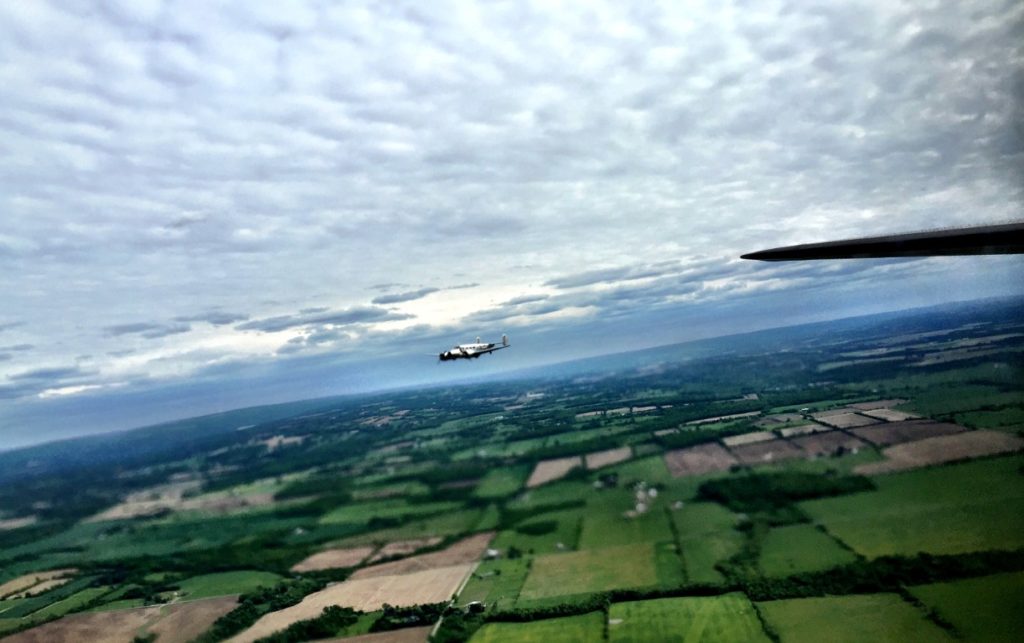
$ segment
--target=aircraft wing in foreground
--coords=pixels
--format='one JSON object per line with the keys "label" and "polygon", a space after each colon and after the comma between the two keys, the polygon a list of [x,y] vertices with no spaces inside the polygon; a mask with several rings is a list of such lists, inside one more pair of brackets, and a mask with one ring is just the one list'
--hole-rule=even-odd
{"label": "aircraft wing in foreground", "polygon": [[904,257],[948,256],[994,254],[1024,254],[1024,221],[1014,223],[871,237],[788,246],[744,254],[740,258],[753,260],[772,261]]}

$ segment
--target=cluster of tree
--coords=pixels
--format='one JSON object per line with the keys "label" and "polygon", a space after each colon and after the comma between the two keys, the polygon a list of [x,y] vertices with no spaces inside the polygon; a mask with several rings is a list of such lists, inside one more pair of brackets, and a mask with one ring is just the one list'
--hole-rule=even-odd
{"label": "cluster of tree", "polygon": [[859,593],[896,592],[905,586],[918,585],[975,577],[1024,569],[1024,550],[979,552],[953,555],[918,554],[912,557],[894,556],[858,561],[825,571],[801,573],[782,578],[751,577],[742,581],[741,586],[751,599],[757,601]]}
{"label": "cluster of tree", "polygon": [[303,579],[295,581],[287,581],[270,588],[265,588],[239,596],[239,606],[217,619],[209,629],[192,643],[216,643],[236,635],[251,626],[265,613],[282,609],[298,603],[308,594],[323,588],[325,582],[309,579]]}
{"label": "cluster of tree", "polygon": [[777,473],[755,473],[705,482],[698,488],[698,498],[720,503],[737,512],[754,513],[763,511],[770,512],[798,501],[873,490],[875,486],[867,477],[852,475],[826,475],[798,472],[781,472]]}
{"label": "cluster of tree", "polygon": [[436,622],[445,610],[447,603],[436,603],[402,607],[396,607],[384,603],[382,615],[369,627],[371,632],[389,631],[403,628],[430,625]]}
{"label": "cluster of tree", "polygon": [[347,607],[332,605],[324,608],[320,616],[312,619],[306,619],[298,621],[290,625],[285,629],[268,636],[258,639],[258,643],[300,643],[313,640],[331,638],[339,634],[341,630],[353,624],[358,620],[360,612]]}
{"label": "cluster of tree", "polygon": [[543,520],[519,524],[514,528],[516,532],[530,536],[539,536],[555,532],[558,528],[559,524],[557,520]]}
{"label": "cluster of tree", "polygon": [[434,635],[430,637],[431,643],[464,643],[469,640],[484,623],[484,616],[482,612],[464,611],[452,605],[445,614],[444,618]]}

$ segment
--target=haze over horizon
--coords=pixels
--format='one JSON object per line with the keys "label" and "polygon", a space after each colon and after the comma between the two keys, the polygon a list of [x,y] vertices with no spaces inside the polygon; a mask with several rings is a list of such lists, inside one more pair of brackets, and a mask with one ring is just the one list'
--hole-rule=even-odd
{"label": "haze over horizon", "polygon": [[[1024,195],[1024,6],[1020,3],[846,3],[809,9],[780,3],[667,5],[610,3],[477,5],[461,1],[441,4],[102,2],[65,7],[43,1],[0,5],[0,208],[0,294],[0,449],[259,404],[427,383],[737,332],[992,296],[1024,294],[1024,267],[1019,256],[769,264],[741,261],[739,254],[776,245],[1019,219]],[[509,334],[514,348],[470,363],[436,365],[434,355],[454,343]]]}

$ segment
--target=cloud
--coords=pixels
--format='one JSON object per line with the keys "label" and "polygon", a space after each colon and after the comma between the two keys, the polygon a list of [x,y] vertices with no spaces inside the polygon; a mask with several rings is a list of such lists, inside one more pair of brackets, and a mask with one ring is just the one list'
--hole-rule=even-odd
{"label": "cloud", "polygon": [[372,300],[372,304],[389,304],[400,303],[420,299],[430,294],[441,291],[439,288],[428,287],[406,292],[383,295],[377,297]]}
{"label": "cloud", "polygon": [[178,334],[189,332],[191,329],[191,325],[187,323],[163,324],[147,322],[140,322],[136,323],[132,323],[113,325],[105,328],[106,332],[112,336],[135,335],[148,339],[156,339]]}
{"label": "cloud", "polygon": [[577,288],[583,286],[606,283],[644,279],[679,272],[681,268],[677,262],[664,262],[666,263],[650,266],[631,266],[591,270],[552,279],[547,281],[545,285],[561,289]]}
{"label": "cloud", "polygon": [[329,311],[304,314],[286,315],[254,320],[235,326],[239,330],[254,330],[264,332],[277,332],[290,329],[318,325],[346,326],[367,323],[410,319],[412,315],[396,313],[383,308],[362,306],[338,311]]}
{"label": "cloud", "polygon": [[204,322],[216,326],[222,326],[231,324],[249,319],[249,315],[244,314],[219,311],[211,311],[205,313],[175,317],[175,321],[182,322]]}
{"label": "cloud", "polygon": [[0,351],[16,352],[20,352],[32,350],[36,345],[25,343],[20,344],[16,344],[3,346],[0,346]]}
{"label": "cloud", "polygon": [[[131,372],[132,379],[172,380],[224,359],[236,365],[209,377],[243,377],[244,365],[285,380],[271,365],[328,353],[371,359],[395,346],[422,353],[421,343],[458,341],[473,322],[516,325],[517,333],[591,334],[593,350],[673,336],[682,326],[645,327],[667,311],[725,310],[750,296],[785,301],[840,291],[869,307],[882,290],[918,286],[931,300],[1020,291],[1020,268],[998,258],[943,265],[924,261],[880,267],[769,267],[735,260],[740,254],[771,246],[1018,218],[1024,197],[1022,108],[1024,87],[1024,7],[1019,3],[828,3],[817,5],[690,3],[482,4],[461,0],[403,8],[298,0],[272,10],[244,3],[193,3],[175,11],[159,2],[105,2],[93,12],[45,1],[0,3],[0,38],[4,44],[0,171],[0,288],[4,293],[3,343],[36,345],[0,363],[0,379],[43,364],[64,364],[87,352],[99,383],[121,382],[126,368],[150,357],[137,339],[156,339],[161,360]],[[415,334],[383,322],[410,318],[385,307],[411,301],[427,286]],[[285,331],[300,335],[295,354],[268,357],[279,342],[251,333]],[[487,297],[469,297],[443,285],[471,279]],[[949,288],[930,288],[944,268]],[[224,347],[225,356],[202,355],[210,345]]]}

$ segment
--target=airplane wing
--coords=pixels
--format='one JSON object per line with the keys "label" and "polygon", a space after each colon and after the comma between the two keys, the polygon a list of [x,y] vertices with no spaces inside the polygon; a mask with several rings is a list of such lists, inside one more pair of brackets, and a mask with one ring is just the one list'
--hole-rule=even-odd
{"label": "airplane wing", "polygon": [[478,354],[490,353],[501,349],[508,348],[510,345],[497,344],[475,352]]}
{"label": "airplane wing", "polygon": [[948,256],[994,254],[1024,254],[1024,221],[1015,223],[872,237],[797,245],[770,249],[741,255],[743,259],[771,261],[901,257]]}

